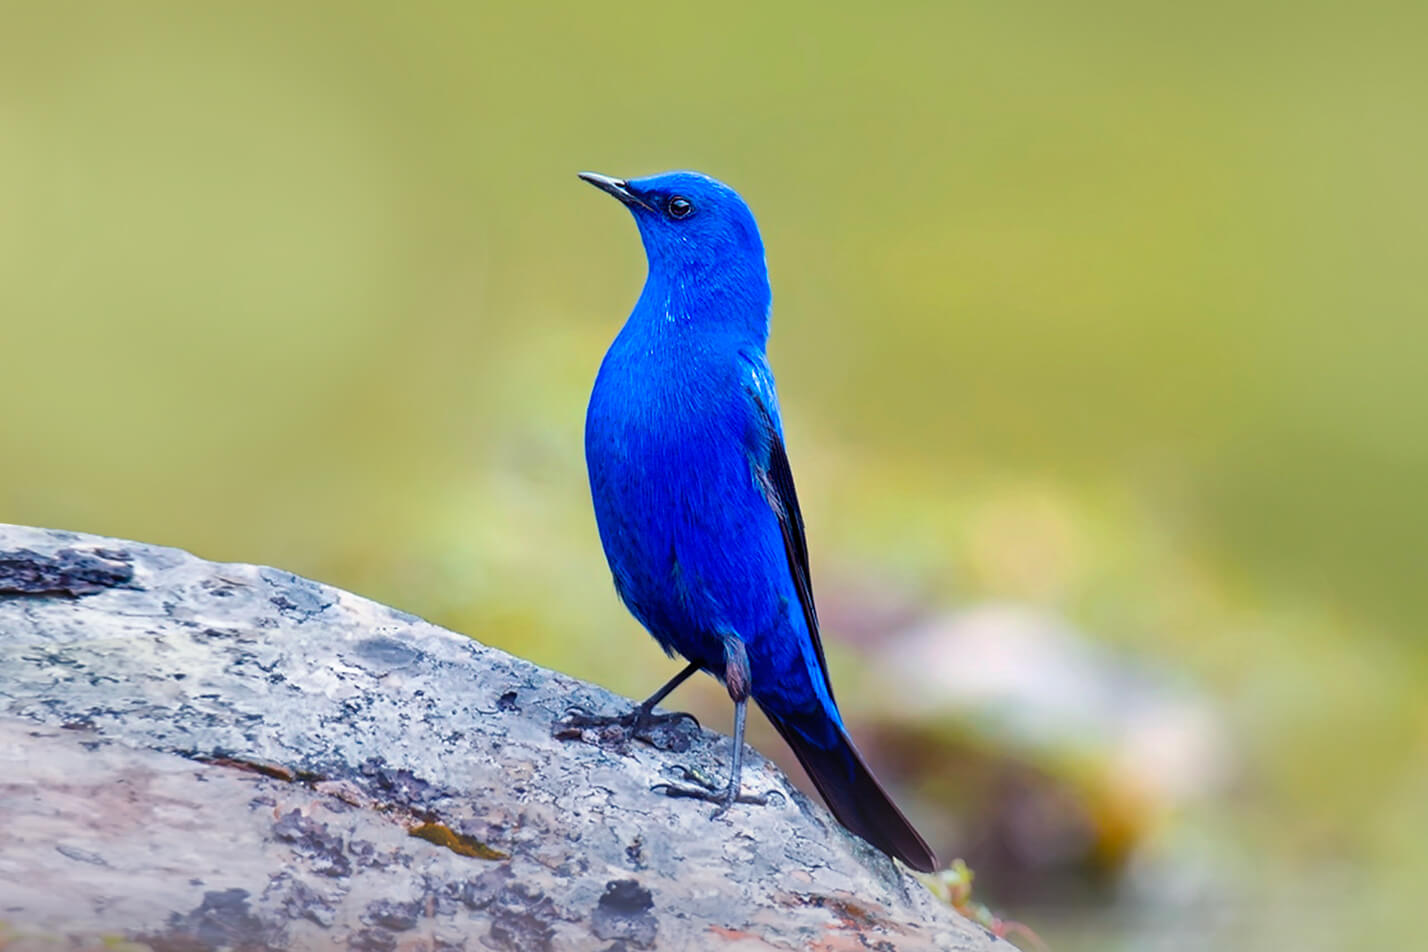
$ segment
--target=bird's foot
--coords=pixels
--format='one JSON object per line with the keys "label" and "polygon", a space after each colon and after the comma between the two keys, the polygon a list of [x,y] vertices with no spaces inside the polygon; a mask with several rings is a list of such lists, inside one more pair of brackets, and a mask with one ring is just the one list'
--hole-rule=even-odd
{"label": "bird's foot", "polygon": [[683,711],[676,711],[671,714],[657,714],[640,706],[625,714],[592,714],[583,708],[570,708],[556,724],[570,728],[620,728],[632,736],[643,739],[645,734],[661,726],[677,724],[681,721],[687,721],[696,728],[701,724],[693,714],[687,714]]}
{"label": "bird's foot", "polygon": [[732,784],[721,786],[701,770],[677,764],[675,768],[686,782],[697,785],[689,786],[666,782],[653,785],[651,790],[672,798],[696,799],[717,804],[717,809],[711,814],[710,819],[717,819],[736,803],[749,805],[764,806],[769,804],[769,794],[744,794],[735,789]]}
{"label": "bird's foot", "polygon": [[634,735],[660,725],[673,724],[681,720],[689,720],[696,728],[700,724],[693,715],[685,712],[677,712],[656,714],[642,707],[637,707],[623,715],[594,715],[579,707],[571,707],[561,723],[574,727],[596,728],[620,726]]}
{"label": "bird's foot", "polygon": [[601,739],[638,739],[660,750],[683,752],[689,748],[692,734],[699,730],[700,724],[692,714],[680,712],[658,714],[641,706],[621,715],[595,715],[580,707],[570,707],[564,717],[553,725],[552,732],[557,739],[580,739],[586,730],[599,731]]}

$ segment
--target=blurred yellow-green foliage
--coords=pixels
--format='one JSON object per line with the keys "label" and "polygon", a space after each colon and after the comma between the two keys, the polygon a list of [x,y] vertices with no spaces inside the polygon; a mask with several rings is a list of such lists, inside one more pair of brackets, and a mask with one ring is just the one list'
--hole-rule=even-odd
{"label": "blurred yellow-green foliage", "polygon": [[[925,594],[935,608],[1005,598],[1055,611],[1105,643],[1183,673],[1211,696],[1240,743],[1245,778],[1216,801],[1166,823],[1173,855],[1232,884],[1224,904],[1152,917],[1011,909],[1061,948],[1345,948],[1421,939],[1416,893],[1428,882],[1428,557],[1428,183],[1428,7],[1420,3],[1098,3],[1079,4],[6,4],[0,51],[0,518],[182,545],[210,558],[270,563],[354,589],[632,695],[643,695],[669,668],[613,598],[588,509],[580,443],[584,401],[603,348],[638,293],[644,258],[624,211],[574,179],[579,168],[631,175],[695,166],[741,189],[763,225],[775,291],[773,353],[818,575],[883,577]],[[878,709],[835,644],[833,663],[853,721]]]}

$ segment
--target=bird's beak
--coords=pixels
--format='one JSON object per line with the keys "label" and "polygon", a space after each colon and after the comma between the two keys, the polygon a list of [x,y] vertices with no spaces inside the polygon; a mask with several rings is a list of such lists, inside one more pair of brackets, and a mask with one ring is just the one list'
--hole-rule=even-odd
{"label": "bird's beak", "polygon": [[627,205],[638,206],[652,210],[651,206],[632,191],[625,180],[611,177],[597,173],[587,171],[578,173],[578,177],[615,197]]}

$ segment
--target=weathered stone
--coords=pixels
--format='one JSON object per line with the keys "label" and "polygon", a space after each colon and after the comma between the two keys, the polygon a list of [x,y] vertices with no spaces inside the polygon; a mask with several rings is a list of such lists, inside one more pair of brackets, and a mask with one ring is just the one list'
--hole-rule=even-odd
{"label": "weathered stone", "polygon": [[738,807],[714,821],[708,804],[662,798],[648,789],[686,762],[727,771],[727,739],[689,725],[667,751],[604,733],[551,731],[572,705],[600,713],[622,713],[632,703],[357,596],[272,569],[209,563],[177,550],[45,530],[0,525],[0,784],[0,937],[22,934],[48,948],[97,946],[118,936],[161,949],[595,949],[1008,948],[936,902],[912,876],[843,830],[759,755],[746,755],[746,789],[779,794],[767,808]]}

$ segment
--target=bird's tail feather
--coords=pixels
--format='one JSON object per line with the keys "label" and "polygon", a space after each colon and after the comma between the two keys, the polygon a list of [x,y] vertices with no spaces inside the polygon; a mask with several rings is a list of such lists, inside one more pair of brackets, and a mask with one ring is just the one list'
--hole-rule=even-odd
{"label": "bird's tail feather", "polygon": [[928,846],[882,788],[845,732],[834,725],[835,739],[831,746],[814,745],[792,722],[766,712],[768,718],[795,754],[834,816],[848,829],[889,855],[922,872],[933,872],[937,867],[936,858]]}

